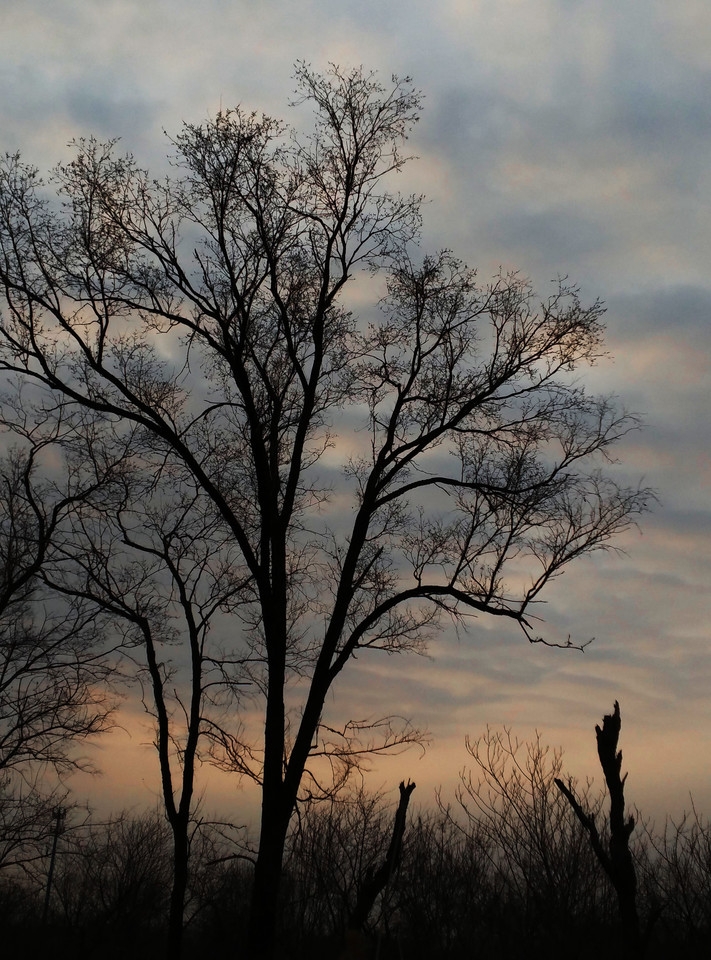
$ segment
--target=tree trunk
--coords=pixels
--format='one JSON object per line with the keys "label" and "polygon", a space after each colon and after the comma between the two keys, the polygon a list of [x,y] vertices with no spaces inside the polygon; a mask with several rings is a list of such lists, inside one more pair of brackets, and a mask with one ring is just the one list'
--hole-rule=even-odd
{"label": "tree trunk", "polygon": [[290,816],[282,814],[281,804],[272,803],[265,797],[263,804],[262,820],[259,849],[255,867],[247,941],[247,960],[273,960],[276,941],[276,930],[279,917],[278,907],[283,855]]}
{"label": "tree trunk", "polygon": [[167,942],[166,949],[166,960],[180,960],[182,952],[184,909],[188,875],[189,845],[187,831],[187,823],[173,824],[173,883],[171,892]]}
{"label": "tree trunk", "polygon": [[596,726],[596,733],[599,759],[604,773],[610,797],[610,856],[611,878],[616,890],[626,946],[631,957],[643,957],[643,948],[636,902],[637,879],[634,864],[629,846],[629,840],[635,824],[633,816],[625,817],[624,787],[627,775],[621,776],[622,752],[617,750],[621,723],[619,703],[615,701],[613,714],[603,716],[603,727]]}
{"label": "tree trunk", "polygon": [[386,888],[399,861],[406,822],[406,815],[410,797],[417,784],[409,781],[406,786],[402,781],[399,786],[400,798],[393,825],[393,830],[388,850],[385,859],[378,869],[366,876],[359,888],[356,903],[349,919],[343,948],[339,960],[361,960],[367,956],[368,948],[362,929],[379,894]]}

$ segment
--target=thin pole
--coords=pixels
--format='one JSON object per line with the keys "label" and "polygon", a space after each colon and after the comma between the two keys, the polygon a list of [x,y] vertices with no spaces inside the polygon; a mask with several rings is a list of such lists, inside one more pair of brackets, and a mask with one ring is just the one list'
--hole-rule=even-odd
{"label": "thin pole", "polygon": [[56,807],[53,811],[53,816],[55,823],[49,868],[46,887],[42,922],[44,926],[47,922],[51,892],[58,839],[61,832],[66,813],[66,809],[62,807]]}

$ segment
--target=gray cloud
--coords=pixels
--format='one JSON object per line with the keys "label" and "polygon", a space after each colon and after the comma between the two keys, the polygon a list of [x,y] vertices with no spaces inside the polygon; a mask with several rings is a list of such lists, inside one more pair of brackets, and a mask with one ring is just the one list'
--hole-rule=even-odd
{"label": "gray cloud", "polygon": [[64,100],[68,122],[79,129],[91,131],[101,139],[124,138],[142,136],[149,130],[155,131],[159,124],[160,104],[146,100],[145,95],[123,89],[115,78],[104,77],[99,84],[89,86],[85,81],[72,83],[64,93]]}
{"label": "gray cloud", "polygon": [[559,272],[567,275],[569,263],[573,268],[579,259],[604,247],[609,237],[604,225],[595,222],[592,218],[583,216],[572,207],[561,207],[538,212],[516,210],[492,217],[487,225],[489,235],[499,244],[520,255],[534,249],[536,258],[548,263],[557,263]]}
{"label": "gray cloud", "polygon": [[679,285],[629,294],[618,293],[608,303],[610,317],[614,325],[614,336],[617,343],[626,345],[645,335],[660,333],[682,339],[685,345],[711,352],[711,288]]}
{"label": "gray cloud", "polygon": [[[464,260],[481,264],[483,278],[500,263],[530,272],[541,291],[559,272],[581,282],[585,299],[606,299],[609,342],[617,363],[600,365],[584,377],[592,389],[613,392],[647,418],[647,428],[622,443],[619,479],[632,483],[641,475],[659,491],[660,503],[638,533],[623,539],[628,556],[598,555],[572,568],[553,588],[540,611],[551,639],[597,637],[585,655],[528,646],[517,630],[477,620],[466,637],[445,629],[431,649],[432,661],[365,656],[339,681],[345,705],[376,711],[396,708],[437,733],[433,756],[452,756],[466,733],[476,734],[487,723],[523,723],[555,730],[568,749],[593,748],[592,726],[620,695],[627,736],[642,749],[670,727],[668,749],[683,792],[696,762],[687,746],[689,736],[711,739],[708,577],[711,571],[711,419],[708,415],[711,365],[710,150],[711,13],[702,6],[592,0],[482,5],[414,0],[383,3],[220,0],[108,4],[19,0],[5,3],[0,55],[2,149],[22,148],[31,162],[51,167],[73,135],[123,136],[122,146],[159,165],[166,149],[161,130],[176,131],[182,119],[198,121],[224,103],[287,114],[293,62],[301,56],[321,69],[330,60],[412,75],[426,95],[424,116],[409,145],[423,160],[406,173],[403,183],[437,198],[425,208],[424,247],[450,245]],[[655,754],[638,761],[637,783],[655,797]],[[337,486],[341,475],[323,472]]]}

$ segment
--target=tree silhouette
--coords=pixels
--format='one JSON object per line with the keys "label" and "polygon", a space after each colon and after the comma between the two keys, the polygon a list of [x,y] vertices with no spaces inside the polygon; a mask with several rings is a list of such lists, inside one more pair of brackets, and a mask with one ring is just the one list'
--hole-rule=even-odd
{"label": "tree silhouette", "polygon": [[101,504],[77,504],[69,534],[55,542],[44,576],[56,591],[92,605],[112,620],[140,682],[144,706],[155,721],[155,745],[158,756],[163,805],[173,839],[173,872],[169,914],[167,952],[172,958],[180,955],[192,833],[194,828],[196,768],[202,760],[222,759],[226,749],[232,759],[241,753],[238,723],[225,722],[226,714],[233,712],[240,681],[240,666],[209,635],[217,611],[230,609],[243,584],[234,579],[230,546],[220,541],[224,531],[210,511],[205,515],[205,496],[171,474],[175,495],[163,492],[158,503],[151,494],[152,479],[125,471],[104,491]]}
{"label": "tree silhouette", "polygon": [[[528,282],[511,273],[484,284],[449,252],[421,257],[413,243],[419,230],[419,199],[390,192],[386,181],[407,162],[401,148],[418,115],[421,98],[406,79],[386,87],[361,70],[317,72],[297,66],[298,103],[313,107],[313,124],[300,136],[276,120],[235,109],[201,125],[187,124],[173,142],[173,174],[155,181],[112,143],[78,142],[73,160],[53,172],[59,203],[50,199],[36,172],[11,155],[0,176],[0,278],[4,293],[0,365],[7,375],[33,385],[45,410],[58,409],[96,454],[123,442],[132,466],[169,494],[175,470],[209,503],[218,542],[236,550],[234,578],[244,583],[240,604],[231,611],[231,641],[263,709],[263,737],[240,753],[237,766],[262,784],[262,814],[248,942],[251,957],[271,955],[282,858],[289,822],[300,796],[329,792],[313,754],[351,761],[378,744],[377,731],[344,741],[327,717],[327,697],[341,671],[358,653],[420,651],[443,616],[491,615],[519,626],[532,643],[544,639],[533,626],[532,610],[546,584],[581,554],[604,547],[644,509],[648,492],[621,487],[599,469],[611,446],[637,423],[607,398],[591,398],[575,378],[579,366],[602,355],[601,304],[582,305],[575,289],[563,283],[539,305]],[[348,306],[347,285],[358,276],[364,290],[379,273],[386,282],[380,311],[357,317]],[[389,745],[412,737],[386,724]]]}
{"label": "tree silhouette", "polygon": [[557,787],[566,798],[588,834],[592,848],[600,864],[611,881],[617,896],[625,943],[625,955],[641,958],[644,954],[644,943],[641,934],[637,905],[637,878],[633,857],[629,845],[630,838],[635,826],[635,816],[625,814],[624,788],[627,776],[621,774],[622,752],[617,750],[621,725],[620,704],[615,700],[613,714],[603,716],[603,725],[595,727],[599,760],[604,774],[610,801],[609,830],[609,844],[605,844],[598,831],[594,813],[587,812],[576,796],[572,783],[567,785],[558,777],[555,781]]}
{"label": "tree silhouette", "polygon": [[110,728],[114,703],[105,686],[115,667],[106,623],[92,606],[84,601],[69,603],[46,587],[41,574],[57,533],[76,503],[91,498],[101,484],[89,484],[72,472],[62,478],[63,486],[39,478],[44,460],[53,456],[53,448],[59,441],[61,429],[23,431],[18,423],[9,435],[15,443],[0,460],[0,867],[27,866],[42,858],[53,827],[52,812],[65,802],[67,792],[61,778],[75,770],[92,768],[77,750],[80,744]]}

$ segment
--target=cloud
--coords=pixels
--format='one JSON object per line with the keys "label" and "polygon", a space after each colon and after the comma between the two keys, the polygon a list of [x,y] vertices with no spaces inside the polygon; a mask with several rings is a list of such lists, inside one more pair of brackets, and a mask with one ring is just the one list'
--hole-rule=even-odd
{"label": "cloud", "polygon": [[[378,69],[386,82],[391,72],[410,73],[426,94],[424,115],[407,146],[420,157],[397,182],[401,188],[427,192],[423,248],[448,246],[488,277],[501,264],[530,273],[542,294],[560,272],[581,283],[585,301],[601,296],[607,303],[608,342],[617,361],[600,363],[582,376],[593,391],[611,392],[646,418],[647,427],[620,443],[617,477],[633,484],[642,474],[661,496],[653,514],[620,542],[628,555],[600,554],[574,565],[551,589],[541,610],[550,638],[597,639],[584,655],[529,646],[515,628],[476,619],[467,635],[444,629],[431,648],[432,659],[364,657],[341,676],[333,711],[398,709],[436,734],[436,744],[415,770],[430,783],[450,779],[465,758],[462,739],[487,725],[510,723],[525,737],[538,725],[547,742],[562,743],[578,775],[596,772],[593,725],[621,697],[624,746],[636,799],[646,796],[658,804],[702,782],[695,750],[711,747],[708,579],[711,572],[711,419],[708,414],[711,361],[711,283],[708,266],[711,129],[708,123],[711,17],[706,0],[670,4],[663,0],[538,0],[534,3],[404,0],[382,3],[261,0],[123,2],[7,0],[0,40],[2,149],[22,147],[27,159],[46,169],[54,164],[74,135],[123,136],[122,145],[156,170],[165,169],[163,128],[170,132],[234,103],[288,117],[294,60],[303,58],[322,70],[329,60]],[[134,762],[118,740],[106,741],[107,783],[121,783]],[[407,775],[415,761],[408,755],[394,765],[378,767],[384,779]],[[367,310],[371,291],[364,282],[353,297],[356,308]],[[327,457],[322,474],[336,486],[341,481]]]}

